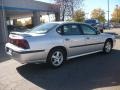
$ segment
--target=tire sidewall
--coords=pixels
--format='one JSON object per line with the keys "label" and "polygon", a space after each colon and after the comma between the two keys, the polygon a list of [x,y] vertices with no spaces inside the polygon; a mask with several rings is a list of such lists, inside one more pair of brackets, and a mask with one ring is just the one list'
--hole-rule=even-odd
{"label": "tire sidewall", "polygon": [[[109,40],[107,40],[104,45],[103,52],[107,54],[111,53],[112,49],[112,42]],[[106,48],[106,44],[109,42],[111,45],[111,50],[108,52],[107,53],[105,46]]]}
{"label": "tire sidewall", "polygon": [[[48,55],[47,60],[47,61],[50,65],[51,66],[55,68],[60,67],[62,65],[66,58],[66,56],[64,52],[64,50],[57,48],[52,50],[51,50]],[[63,56],[63,60],[61,64],[59,66],[55,66],[52,62],[51,59],[52,55],[57,51],[60,51],[61,52]]]}

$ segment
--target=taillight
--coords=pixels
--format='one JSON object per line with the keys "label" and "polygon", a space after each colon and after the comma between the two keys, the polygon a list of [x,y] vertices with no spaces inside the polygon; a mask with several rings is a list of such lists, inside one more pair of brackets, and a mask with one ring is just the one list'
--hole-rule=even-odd
{"label": "taillight", "polygon": [[23,39],[9,39],[9,42],[15,45],[24,49],[29,49],[30,48],[27,40]]}

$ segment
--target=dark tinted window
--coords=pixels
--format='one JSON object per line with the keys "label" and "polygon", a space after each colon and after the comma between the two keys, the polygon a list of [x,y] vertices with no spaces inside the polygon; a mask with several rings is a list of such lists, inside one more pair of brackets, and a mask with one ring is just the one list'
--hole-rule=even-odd
{"label": "dark tinted window", "polygon": [[96,24],[100,22],[98,20],[90,19],[89,20],[85,20],[85,23],[92,24]]}
{"label": "dark tinted window", "polygon": [[96,20],[86,20],[85,23],[96,23]]}
{"label": "dark tinted window", "polygon": [[62,26],[62,30],[64,35],[78,35],[82,34],[80,31],[79,26],[75,24],[72,24],[68,25],[64,25]]}

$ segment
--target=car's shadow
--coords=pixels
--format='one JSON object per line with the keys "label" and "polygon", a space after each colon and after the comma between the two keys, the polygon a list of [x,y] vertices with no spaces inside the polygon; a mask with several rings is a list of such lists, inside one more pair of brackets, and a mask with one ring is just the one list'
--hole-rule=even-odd
{"label": "car's shadow", "polygon": [[4,62],[11,59],[8,55],[5,54],[5,55],[0,56],[0,63]]}
{"label": "car's shadow", "polygon": [[115,50],[110,54],[105,54],[99,53],[91,55],[80,57],[66,62],[62,67],[55,69],[49,67],[49,65],[45,64],[37,64],[39,65],[34,64],[24,65],[17,68],[17,70],[21,76],[38,86],[44,89],[49,90],[90,90],[103,87],[106,87],[120,85],[120,52],[119,50]]}

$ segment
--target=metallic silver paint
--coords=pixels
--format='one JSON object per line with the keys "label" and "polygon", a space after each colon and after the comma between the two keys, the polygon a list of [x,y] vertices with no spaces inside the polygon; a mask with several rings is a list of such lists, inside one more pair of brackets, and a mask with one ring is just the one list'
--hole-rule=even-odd
{"label": "metallic silver paint", "polygon": [[22,63],[33,63],[42,62],[46,62],[46,61],[48,54],[52,48],[59,46],[62,46],[66,48],[67,52],[67,57],[68,59],[84,55],[90,54],[94,52],[102,51],[104,46],[104,43],[103,44],[99,44],[84,46],[80,47],[70,48],[72,46],[77,46],[89,44],[98,43],[104,42],[109,38],[113,40],[113,46],[115,43],[115,38],[114,36],[109,34],[101,33],[97,35],[71,35],[67,36],[61,35],[56,32],[56,29],[60,26],[66,24],[72,24],[68,22],[53,22],[58,24],[60,25],[56,27],[48,32],[49,33],[43,34],[27,33],[23,33],[19,35],[15,35],[11,34],[10,35],[9,37],[14,38],[23,38],[27,40],[30,46],[30,49],[23,49],[12,44],[8,43],[6,44],[6,48],[8,48],[12,50],[14,53],[14,51],[21,52],[28,51],[41,50],[45,50],[44,52],[30,53],[23,54],[17,53],[12,54],[12,56],[10,57],[16,58],[14,59]]}

